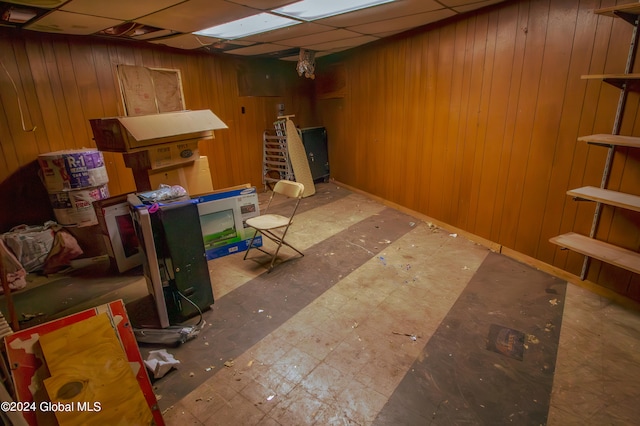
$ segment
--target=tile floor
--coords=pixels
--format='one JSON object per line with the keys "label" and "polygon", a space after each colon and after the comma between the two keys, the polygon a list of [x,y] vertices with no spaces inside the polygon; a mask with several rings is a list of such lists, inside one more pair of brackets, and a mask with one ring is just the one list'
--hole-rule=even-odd
{"label": "tile floor", "polygon": [[[154,383],[167,425],[251,425],[544,424],[633,424],[640,415],[635,397],[640,394],[640,314],[615,305],[599,296],[490,251],[483,247],[387,207],[330,183],[318,185],[318,194],[304,201],[289,240],[306,254],[305,258],[292,258],[267,275],[261,263],[234,255],[209,262],[216,303],[205,315],[208,325],[199,337],[173,350],[183,365]],[[513,333],[506,347],[513,352],[490,350],[491,326]]]}
{"label": "tile floor", "polygon": [[[475,424],[569,425],[636,424],[640,414],[640,313],[622,307],[588,291],[537,270],[332,183],[320,183],[314,196],[304,199],[288,240],[306,253],[302,259],[283,248],[287,260],[267,275],[263,257],[254,254],[245,262],[240,253],[208,262],[216,304],[202,315],[207,324],[197,338],[169,350],[182,364],[153,384],[167,425],[444,425]],[[128,302],[147,294],[145,281],[129,273],[118,285],[109,276],[92,274],[91,283],[78,276],[62,276],[53,283],[16,295],[19,312],[46,311],[40,321],[120,298]],[[89,298],[87,288],[111,288]],[[140,345],[143,357],[156,346]],[[53,305],[64,307],[62,312],[49,312]]]}

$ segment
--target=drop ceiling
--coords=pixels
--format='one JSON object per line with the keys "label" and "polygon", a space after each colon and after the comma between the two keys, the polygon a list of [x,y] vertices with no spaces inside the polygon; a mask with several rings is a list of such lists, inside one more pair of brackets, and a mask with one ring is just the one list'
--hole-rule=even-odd
{"label": "drop ceiling", "polygon": [[498,3],[506,0],[399,0],[360,10],[234,40],[226,40],[196,35],[192,32],[275,9],[298,1],[296,0],[60,0],[4,0],[0,2],[1,25],[20,28],[31,31],[101,37],[113,37],[145,41],[181,49],[221,52],[235,55],[273,57],[288,60],[297,60],[300,48],[313,51],[317,57],[360,46],[373,41]]}

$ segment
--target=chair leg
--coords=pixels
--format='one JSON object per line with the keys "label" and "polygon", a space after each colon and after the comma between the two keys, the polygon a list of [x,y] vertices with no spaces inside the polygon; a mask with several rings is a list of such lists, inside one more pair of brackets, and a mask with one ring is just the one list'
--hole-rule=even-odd
{"label": "chair leg", "polygon": [[268,272],[272,272],[271,271],[273,268],[279,251],[282,246],[283,241],[281,240],[279,240],[279,242],[278,246],[273,255],[269,268]]}
{"label": "chair leg", "polygon": [[246,252],[245,253],[243,260],[246,260],[247,256],[249,252],[253,246],[254,241],[257,235],[258,231],[256,230],[249,244]]}

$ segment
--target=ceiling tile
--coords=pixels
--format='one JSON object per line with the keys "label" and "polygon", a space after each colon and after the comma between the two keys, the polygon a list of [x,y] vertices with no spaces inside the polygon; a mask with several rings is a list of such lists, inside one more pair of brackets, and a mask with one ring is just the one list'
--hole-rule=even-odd
{"label": "ceiling tile", "polygon": [[148,40],[162,37],[169,36],[174,34],[176,33],[172,30],[168,30],[164,29],[166,30],[161,30],[144,34],[138,36],[134,36],[131,38],[138,40]]}
{"label": "ceiling tile", "polygon": [[195,49],[210,45],[219,41],[219,39],[202,36],[198,36],[191,34],[182,34],[177,36],[165,38],[158,40],[152,40],[149,42],[156,44],[160,44],[182,49]]}
{"label": "ceiling tile", "polygon": [[316,44],[343,39],[359,37],[361,34],[343,29],[338,29],[330,31],[291,39],[281,40],[277,43],[284,45],[293,47],[314,44]]}
{"label": "ceiling tile", "polygon": [[227,0],[228,2],[246,6],[265,11],[266,10],[272,10],[298,1],[300,0]]}
{"label": "ceiling tile", "polygon": [[124,21],[106,18],[90,16],[55,10],[36,20],[35,22],[27,24],[24,28],[36,31],[81,35],[89,35],[110,27],[121,24]]}
{"label": "ceiling tile", "polygon": [[138,22],[157,27],[171,29],[181,32],[189,33],[238,19],[253,15],[259,13],[256,10],[222,0],[190,0],[136,20]]}
{"label": "ceiling tile", "polygon": [[112,0],[106,1],[84,0],[72,0],[61,7],[59,10],[117,19],[126,20],[134,20],[139,17],[155,12],[184,1],[185,0]]}
{"label": "ceiling tile", "polygon": [[405,17],[386,20],[368,24],[351,27],[347,29],[364,34],[369,34],[374,35],[391,31],[402,31],[421,26],[456,15],[456,12],[448,9],[443,9],[435,11],[423,13]]}
{"label": "ceiling tile", "polygon": [[49,9],[57,7],[61,5],[68,0],[2,0],[9,3],[31,6],[41,8]]}
{"label": "ceiling tile", "polygon": [[[277,58],[280,60],[284,61],[297,62],[299,59],[299,53],[298,55],[294,55],[283,57]],[[316,52],[315,53],[314,57],[317,58],[324,56],[326,56],[332,52]],[[345,49],[338,49],[340,50],[331,51],[333,52],[343,50]]]}
{"label": "ceiling tile", "polygon": [[417,14],[442,9],[442,5],[433,0],[397,0],[393,2],[384,4],[379,6],[371,7],[357,11],[343,14],[315,21],[315,22],[342,28],[395,18]]}
{"label": "ceiling tile", "polygon": [[377,37],[369,36],[361,36],[357,37],[348,39],[337,40],[329,42],[312,45],[303,45],[302,47],[306,48],[313,51],[319,51],[339,49],[346,49],[362,45],[379,39]]}
{"label": "ceiling tile", "polygon": [[258,55],[286,50],[290,49],[290,47],[269,43],[264,44],[259,44],[247,47],[227,51],[228,53],[241,55],[245,56]]}
{"label": "ceiling tile", "polygon": [[274,42],[285,39],[290,39],[318,33],[330,31],[335,28],[310,22],[307,22],[300,24],[272,31],[260,34],[257,34],[240,39],[255,42]]}
{"label": "ceiling tile", "polygon": [[480,2],[480,0],[439,0],[443,5],[447,7],[451,7],[464,6]]}

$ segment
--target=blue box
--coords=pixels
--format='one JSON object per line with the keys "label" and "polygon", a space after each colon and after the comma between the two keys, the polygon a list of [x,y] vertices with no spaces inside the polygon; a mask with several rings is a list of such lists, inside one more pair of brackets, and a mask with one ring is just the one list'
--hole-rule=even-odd
{"label": "blue box", "polygon": [[[205,195],[197,198],[200,221],[207,260],[210,260],[231,254],[246,251],[254,234],[254,229],[246,226],[246,220],[259,215],[259,203],[256,188],[252,187]],[[258,235],[254,241],[254,246],[262,246],[262,236]]]}

